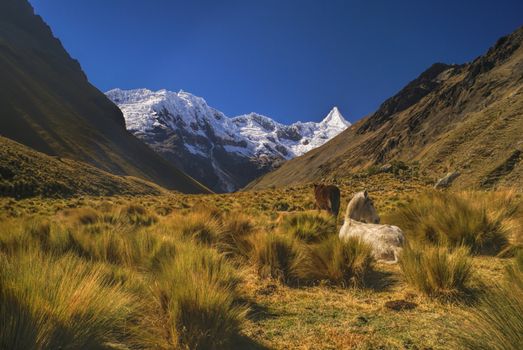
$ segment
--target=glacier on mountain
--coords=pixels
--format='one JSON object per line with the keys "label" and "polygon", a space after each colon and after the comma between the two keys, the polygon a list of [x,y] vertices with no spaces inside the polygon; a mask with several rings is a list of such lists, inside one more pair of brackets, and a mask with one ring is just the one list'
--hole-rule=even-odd
{"label": "glacier on mountain", "polygon": [[298,122],[288,125],[279,123],[268,117],[255,113],[251,113],[234,117],[229,117],[208,105],[204,99],[184,91],[174,92],[166,90],[153,91],[146,89],[138,89],[130,90],[114,89],[105,93],[122,111],[125,118],[126,128],[161,153],[169,153],[169,147],[177,148],[175,154],[171,154],[171,159],[194,177],[205,183],[195,170],[191,173],[180,159],[177,163],[175,157],[184,158],[183,152],[178,148],[183,147],[186,153],[198,158],[201,163],[207,160],[210,169],[214,169],[217,183],[214,187],[220,191],[231,191],[247,183],[239,178],[232,166],[225,158],[232,156],[236,167],[239,163],[252,164],[260,169],[270,170],[270,165],[299,156],[323,144],[340,133],[351,125],[341,114],[337,107],[333,108],[321,122]]}

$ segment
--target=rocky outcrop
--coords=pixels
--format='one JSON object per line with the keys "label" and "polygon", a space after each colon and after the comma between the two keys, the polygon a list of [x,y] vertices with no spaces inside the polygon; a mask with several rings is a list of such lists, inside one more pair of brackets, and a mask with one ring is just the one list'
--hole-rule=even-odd
{"label": "rocky outcrop", "polygon": [[452,172],[450,172],[446,175],[438,180],[433,188],[438,189],[447,188],[451,186],[454,180],[460,176],[460,173],[456,171]]}

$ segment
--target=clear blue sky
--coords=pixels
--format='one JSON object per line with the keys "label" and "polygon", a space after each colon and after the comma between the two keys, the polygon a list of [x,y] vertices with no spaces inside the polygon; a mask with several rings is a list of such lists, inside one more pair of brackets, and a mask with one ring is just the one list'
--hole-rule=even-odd
{"label": "clear blue sky", "polygon": [[77,58],[93,84],[103,91],[116,87],[185,90],[205,98],[210,105],[231,116],[255,111],[285,122],[300,120],[319,120],[336,104],[351,122],[374,111],[384,99],[392,95],[434,62],[462,63],[473,59],[484,52],[500,37],[523,25],[523,0],[451,0],[373,1],[325,0],[128,0],[30,0],[38,14],[42,15],[73,57]]}

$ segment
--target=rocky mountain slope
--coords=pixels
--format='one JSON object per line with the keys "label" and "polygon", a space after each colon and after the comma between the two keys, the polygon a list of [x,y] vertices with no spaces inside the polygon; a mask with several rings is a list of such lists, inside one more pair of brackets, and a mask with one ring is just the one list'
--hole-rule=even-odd
{"label": "rocky mountain slope", "polygon": [[283,161],[299,156],[321,145],[350,126],[335,106],[321,122],[299,122],[289,125],[283,125],[265,116],[254,113],[230,118],[208,105],[204,99],[183,91],[177,92],[162,90],[156,92],[145,89],[128,90],[114,89],[105,94],[119,106],[124,115],[127,129],[150,146],[165,158],[196,179],[218,192],[228,192],[238,189],[257,177],[279,165]]}
{"label": "rocky mountain slope", "polygon": [[35,14],[27,0],[1,0],[0,6],[0,134],[45,153],[87,162],[106,171],[122,175],[132,175],[153,181],[168,188],[192,193],[208,191],[207,189],[163,159],[125,129],[125,122],[120,110],[102,93],[89,83],[78,62],[70,57],[61,44],[41,18]]}
{"label": "rocky mountain slope", "polygon": [[411,164],[416,163],[424,174],[436,178],[451,170],[462,173],[454,182],[454,187],[493,188],[497,186],[521,186],[523,182],[523,56],[523,27],[513,33],[498,40],[486,54],[469,63],[459,65],[435,64],[410,83],[398,93],[384,102],[375,113],[361,120],[326,144],[302,156],[287,162],[278,169],[256,180],[247,187],[255,189],[315,181],[339,179],[351,173],[362,171],[372,166],[376,168],[396,160],[400,160]]}

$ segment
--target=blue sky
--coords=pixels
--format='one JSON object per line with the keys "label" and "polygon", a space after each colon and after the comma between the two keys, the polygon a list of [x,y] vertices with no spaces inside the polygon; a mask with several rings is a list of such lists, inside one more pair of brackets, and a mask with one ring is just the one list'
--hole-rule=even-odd
{"label": "blue sky", "polygon": [[421,0],[417,1],[268,0],[30,0],[38,14],[44,18],[72,56],[78,59],[93,84],[103,91],[116,87],[185,90],[205,98],[210,105],[231,116],[255,111],[282,122],[320,120],[335,104],[348,119],[354,121],[372,112],[386,99],[435,62],[462,63],[473,59],[487,50],[500,37],[523,25],[523,0],[473,1]]}

